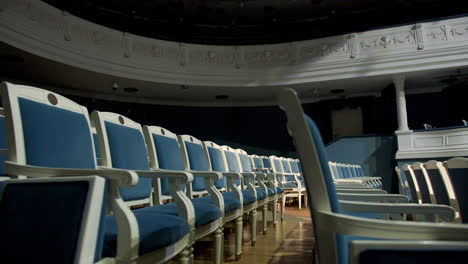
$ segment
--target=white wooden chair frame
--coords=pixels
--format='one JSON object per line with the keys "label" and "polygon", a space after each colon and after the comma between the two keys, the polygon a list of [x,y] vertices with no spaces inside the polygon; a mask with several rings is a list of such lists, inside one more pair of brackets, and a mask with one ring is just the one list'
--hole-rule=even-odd
{"label": "white wooden chair frame", "polygon": [[[133,171],[114,169],[104,169],[100,168],[92,169],[75,169],[32,166],[27,164],[21,118],[18,102],[19,97],[64,109],[81,114],[86,118],[89,128],[90,126],[88,109],[60,95],[42,89],[3,82],[0,86],[3,104],[5,108],[6,125],[8,133],[8,154],[9,160],[5,162],[5,168],[9,176],[13,178],[58,177],[83,176],[97,175],[105,178],[109,181],[107,193],[107,209],[115,216],[118,228],[116,257],[112,261],[116,263],[132,264],[137,263],[160,263],[170,259],[179,253],[178,248],[189,243],[190,236],[188,235],[183,238],[173,247],[164,248],[139,257],[139,232],[137,220],[120,195],[119,187],[130,187],[136,185],[138,181],[138,175]],[[192,181],[192,175],[177,173],[177,177],[182,177],[186,181]],[[92,140],[91,128],[89,134]],[[96,156],[93,149],[94,157]]]}
{"label": "white wooden chair frame", "polygon": [[[14,179],[5,181],[5,187],[11,183],[21,183],[25,184],[30,183],[40,183],[63,182],[85,181],[89,183],[89,187],[83,212],[79,235],[77,244],[75,257],[73,263],[82,264],[94,263],[95,254],[100,222],[100,217],[95,217],[101,215],[103,205],[104,195],[105,181],[103,178],[95,176],[79,176],[75,177],[51,178],[27,179]],[[98,262],[103,264],[111,259],[104,259]],[[0,202],[2,198],[2,192],[0,192]]]}
{"label": "white wooden chair frame", "polygon": [[318,258],[320,262],[327,263],[337,263],[337,245],[335,240],[337,233],[357,236],[378,238],[385,239],[425,241],[429,240],[440,241],[468,241],[468,229],[465,225],[440,223],[436,224],[430,223],[405,222],[399,221],[376,220],[345,215],[332,212],[328,191],[311,133],[305,120],[303,111],[295,91],[291,89],[286,89],[281,92],[279,99],[279,103],[282,109],[286,112],[288,120],[288,130],[294,138],[295,144],[302,161],[304,172],[305,181],[308,186],[314,186],[313,190],[309,193],[313,204],[311,208],[314,219],[316,235],[318,243]]}

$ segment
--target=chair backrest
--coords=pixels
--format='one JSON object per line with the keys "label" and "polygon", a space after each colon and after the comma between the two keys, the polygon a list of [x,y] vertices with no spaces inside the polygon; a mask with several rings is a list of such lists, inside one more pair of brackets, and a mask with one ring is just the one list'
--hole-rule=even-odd
{"label": "chair backrest", "polygon": [[[219,172],[228,172],[228,166],[226,162],[226,160],[224,156],[224,153],[219,145],[213,142],[209,141],[205,141],[204,144],[205,148],[208,153],[210,161],[210,166],[211,170]],[[226,188],[227,181],[226,177],[223,177],[223,178],[214,182],[215,186],[219,189],[224,188]]]}
{"label": "chair backrest", "polygon": [[[141,170],[146,171],[150,169],[149,164],[149,158],[145,140],[142,129],[140,124],[128,118],[118,114],[109,112],[105,112],[93,111],[91,115],[92,121],[97,131],[99,143],[99,148],[101,152],[101,162],[103,167],[124,169],[129,170]],[[140,178],[136,186],[126,188],[120,187],[120,193],[122,197],[129,205],[150,203],[150,198],[152,191],[152,180],[148,178]]]}
{"label": "chair backrest", "polygon": [[273,168],[271,160],[270,161],[269,157],[263,156],[261,157],[263,165],[264,168],[269,170],[273,170]]}
{"label": "chair backrest", "polygon": [[102,165],[101,161],[99,145],[98,140],[97,132],[95,127],[91,127],[91,129],[93,140],[94,146],[96,157],[96,162],[98,166]]}
{"label": "chair backrest", "polygon": [[[319,131],[313,120],[304,114],[300,103],[294,90],[290,89],[286,89],[281,92],[280,99],[280,106],[286,112],[288,123],[288,131],[294,139],[296,149],[302,161],[303,175],[307,189],[314,191],[308,192],[310,204],[313,219],[321,218],[322,213],[328,213],[332,212],[337,213],[341,212],[332,175],[328,166],[328,159],[326,150]],[[343,237],[332,232],[325,231],[326,222],[314,221],[316,236],[318,243],[318,253],[320,259],[329,263],[335,263],[337,256],[344,248]]]}
{"label": "chair backrest", "polygon": [[298,174],[299,173],[300,173],[298,166],[297,161],[296,161],[292,159],[288,159],[288,162],[290,166],[292,173]]}
{"label": "chair backrest", "polygon": [[8,159],[17,163],[37,166],[48,167],[94,169],[96,165],[95,154],[91,132],[88,112],[86,108],[62,96],[42,89],[3,82],[1,86],[2,99],[5,113],[8,144]]}
{"label": "chair backrest", "polygon": [[423,172],[422,167],[422,163],[418,162],[417,162],[413,164],[412,163],[411,167],[414,173],[421,195],[422,203],[431,203],[431,193],[430,186]]}
{"label": "chair backrest", "polygon": [[[178,139],[182,149],[182,153],[184,154],[184,158],[187,169],[197,171],[210,171],[210,157],[205,149],[202,141],[190,135],[179,135]],[[205,186],[204,179],[203,177],[194,177],[191,186],[192,190],[198,192],[207,190]]]}
{"label": "chair backrest", "polygon": [[411,192],[412,202],[415,203],[422,203],[421,195],[420,192],[418,184],[413,171],[410,165],[409,164],[405,164],[402,168],[406,178]]}
{"label": "chair backrest", "polygon": [[[144,134],[147,145],[149,156],[149,160],[151,169],[184,170],[186,169],[184,158],[178,139],[177,135],[166,129],[158,126],[144,126],[143,129]],[[161,178],[153,181],[155,193],[155,199],[158,204],[162,202],[162,196],[170,196],[169,186],[169,182],[167,178]]]}
{"label": "chair backrest", "polygon": [[444,164],[446,168],[455,193],[456,200],[457,200],[461,215],[461,219],[463,223],[468,223],[468,192],[466,191],[468,184],[468,159],[466,158],[456,157],[458,158],[453,158],[449,160]]}
{"label": "chair backrest", "polygon": [[[397,165],[395,168],[395,173],[396,171],[399,182],[399,193],[404,195],[408,197],[411,201],[411,195],[408,184],[405,178],[404,179],[404,174],[402,173],[400,168]],[[405,187],[408,186],[408,188]]]}
{"label": "chair backrest", "polygon": [[289,161],[285,158],[280,158],[281,163],[283,170],[284,173],[292,173],[291,165],[290,165]]}
{"label": "chair backrest", "polygon": [[431,160],[422,165],[426,171],[433,189],[436,202],[438,204],[450,205],[449,189],[453,195],[453,188],[449,178],[446,174],[445,180],[442,175],[441,170],[445,170],[442,163],[434,160]]}
{"label": "chair backrest", "polygon": [[255,170],[260,171],[264,169],[265,169],[264,165],[261,158],[259,156],[255,155],[250,155],[251,159],[253,165]]}
{"label": "chair backrest", "polygon": [[0,239],[0,252],[3,263],[93,263],[99,259],[100,255],[95,255],[95,251],[102,243],[102,238],[97,235],[102,217],[105,182],[103,178],[92,176],[86,177],[72,177],[62,178],[9,180],[5,182],[4,190],[0,195],[0,225],[3,229]]}
{"label": "chair backrest", "polygon": [[278,157],[274,156],[269,156],[268,158],[270,162],[273,172],[278,173],[283,173],[284,171],[281,161]]}
{"label": "chair backrest", "polygon": [[0,177],[5,174],[5,170],[4,161],[7,160],[7,142],[6,127],[4,113],[3,108],[0,108]]}
{"label": "chair backrest", "polygon": [[[223,151],[227,166],[228,171],[231,172],[238,172],[236,173],[245,172],[252,172],[252,167],[250,163],[250,158],[249,160],[248,155],[244,154],[246,156],[246,160],[242,163],[237,151],[237,150],[234,149],[228,146],[224,145],[225,146],[221,146],[222,151]],[[240,185],[242,181],[238,180],[233,181],[236,185]]]}
{"label": "chair backrest", "polygon": [[300,160],[298,159],[296,159],[296,160],[298,167],[300,173],[302,173],[302,165]]}
{"label": "chair backrest", "polygon": [[358,167],[357,166],[358,176],[361,177],[365,176],[364,172],[361,166],[359,165],[357,165]]}

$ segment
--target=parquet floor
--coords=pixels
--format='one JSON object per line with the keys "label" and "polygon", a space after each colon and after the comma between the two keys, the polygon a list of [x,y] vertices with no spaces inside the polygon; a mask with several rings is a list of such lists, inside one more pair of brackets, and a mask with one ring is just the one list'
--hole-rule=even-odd
{"label": "parquet floor", "polygon": [[[313,252],[315,244],[315,240],[313,237],[313,228],[310,216],[310,212],[308,208],[303,208],[299,210],[297,204],[286,206],[285,221],[283,222],[278,221],[274,227],[272,224],[272,218],[270,210],[268,216],[268,230],[266,235],[261,234],[260,230],[261,224],[261,217],[258,217],[257,228],[258,230],[256,246],[252,247],[249,240],[250,236],[249,231],[250,230],[248,221],[245,222],[243,228],[243,240],[242,257],[239,261],[235,261],[235,233],[233,228],[225,227],[225,253],[224,260],[226,263],[241,264],[277,264],[300,263],[313,263],[314,256]],[[194,246],[196,264],[205,264],[212,263],[214,252],[212,241],[197,242]],[[257,215],[261,216],[260,211]]]}

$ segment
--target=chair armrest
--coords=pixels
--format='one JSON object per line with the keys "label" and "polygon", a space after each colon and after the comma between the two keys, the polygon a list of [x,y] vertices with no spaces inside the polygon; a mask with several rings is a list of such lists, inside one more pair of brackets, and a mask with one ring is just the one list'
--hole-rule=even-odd
{"label": "chair armrest", "polygon": [[374,202],[395,203],[409,203],[409,201],[407,197],[403,195],[393,194],[366,194],[338,193],[338,197],[340,200],[353,201]]}
{"label": "chair armrest", "polygon": [[367,194],[387,194],[387,192],[383,190],[371,189],[367,189],[345,188],[336,188],[336,192],[339,193],[348,193]]}
{"label": "chair armrest", "polygon": [[218,180],[222,179],[223,175],[221,172],[211,171],[195,171],[191,170],[187,172],[189,172],[195,177],[197,177],[210,178],[214,180]]}
{"label": "chair armrest", "polygon": [[[151,170],[145,171],[141,170],[137,170],[133,171],[140,177],[145,178],[153,178],[153,179],[166,177],[169,178],[176,178],[182,181],[180,182],[183,183],[189,183],[193,181],[193,177],[192,173],[186,171],[166,170],[159,169],[155,170]],[[110,169],[108,170],[112,170],[114,169]]]}
{"label": "chair armrest", "polygon": [[242,180],[243,176],[243,173],[231,172],[222,172],[222,175],[226,176],[228,178],[232,178],[234,180]]}
{"label": "chair armrest", "polygon": [[438,215],[442,221],[449,222],[453,222],[455,218],[455,213],[454,209],[450,207],[445,205],[415,204],[393,204],[371,203],[367,202],[345,201],[340,201],[340,205],[344,211],[350,212],[367,213],[392,214],[409,214],[424,215],[426,220],[433,220],[434,218],[430,216]]}
{"label": "chair armrest", "polygon": [[138,177],[136,173],[132,171],[128,170],[116,169],[104,169],[100,168],[96,169],[76,169],[60,168],[44,167],[20,164],[10,161],[5,161],[5,168],[8,175],[16,176],[39,177],[56,177],[79,176],[84,176],[95,175],[103,177],[108,179],[117,181],[120,186],[127,187],[135,186],[138,182]]}
{"label": "chair armrest", "polygon": [[254,181],[256,177],[256,173],[250,172],[245,172],[241,173],[242,177],[245,177],[243,178],[248,179]]}

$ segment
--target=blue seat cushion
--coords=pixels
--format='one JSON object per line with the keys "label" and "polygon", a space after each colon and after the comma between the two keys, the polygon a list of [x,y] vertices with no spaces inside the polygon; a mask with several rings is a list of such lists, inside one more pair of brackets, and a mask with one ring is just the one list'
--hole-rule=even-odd
{"label": "blue seat cushion", "polygon": [[243,198],[243,204],[244,206],[247,205],[254,203],[256,201],[256,197],[255,196],[251,190],[242,190]]}
{"label": "blue seat cushion", "polygon": [[[140,212],[135,210],[134,213],[138,223],[140,239],[139,255],[143,255],[150,252],[169,246],[177,242],[189,233],[190,228],[186,221],[179,217],[165,214],[159,214]],[[105,227],[104,242],[103,257],[113,257],[116,255],[117,237],[118,230],[115,218],[111,215],[105,215]]]}
{"label": "blue seat cushion", "polygon": [[[222,194],[224,201],[224,210],[226,213],[229,212],[236,211],[234,210],[240,209],[240,202],[235,195],[234,192],[223,192]],[[213,203],[212,199],[210,195],[199,198],[191,200],[195,203],[204,203],[202,202],[209,203]]]}
{"label": "blue seat cushion", "polygon": [[[210,223],[220,218],[221,217],[221,213],[218,207],[209,203],[205,202],[201,202],[197,201],[199,199],[192,199],[193,204],[195,212],[195,227],[199,227]],[[178,216],[178,210],[176,204],[173,202],[165,204],[147,207],[135,210],[135,212],[142,212],[156,214],[165,214],[169,215]]]}
{"label": "blue seat cushion", "polygon": [[257,200],[264,200],[267,196],[264,190],[262,190],[264,189],[260,187],[256,187],[257,196]]}
{"label": "blue seat cushion", "polygon": [[275,195],[275,189],[271,187],[267,187],[268,195],[268,196],[272,196]]}
{"label": "blue seat cushion", "polygon": [[276,187],[278,195],[279,194],[284,192],[283,188],[279,187]]}

